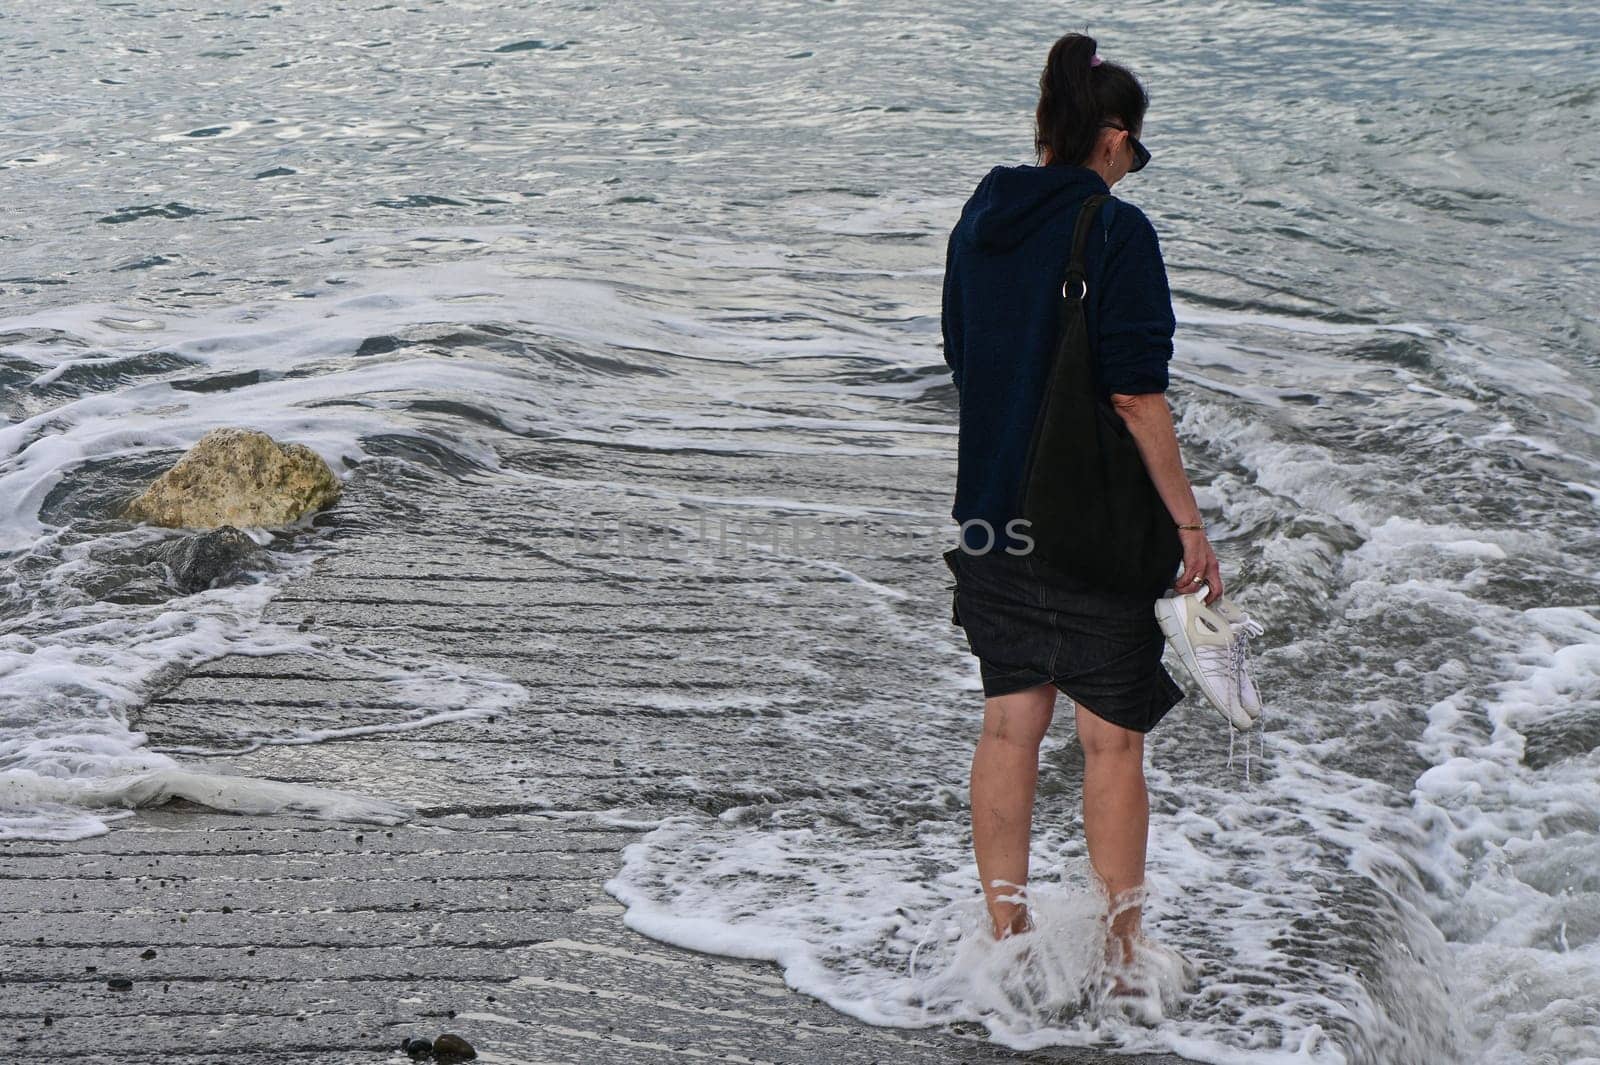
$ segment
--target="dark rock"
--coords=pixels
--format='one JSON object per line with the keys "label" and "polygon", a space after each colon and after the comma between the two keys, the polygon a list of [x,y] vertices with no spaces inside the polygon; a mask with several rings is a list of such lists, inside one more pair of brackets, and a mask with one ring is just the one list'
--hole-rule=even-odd
{"label": "dark rock", "polygon": [[408,1037],[401,1043],[401,1049],[411,1057],[418,1058],[426,1056],[432,1053],[433,1045],[431,1041],[425,1038],[417,1037]]}
{"label": "dark rock", "polygon": [[355,353],[356,357],[384,354],[397,350],[400,346],[400,342],[392,336],[380,335],[380,336],[365,338]]}
{"label": "dark rock", "polygon": [[469,1042],[461,1036],[450,1033],[441,1034],[433,1044],[433,1052],[436,1060],[443,1062],[451,1062],[471,1060],[476,1057],[476,1052]]}
{"label": "dark rock", "polygon": [[154,958],[158,955],[154,948],[149,948],[140,954],[140,958],[144,960],[149,960]]}
{"label": "dark rock", "polygon": [[108,988],[112,990],[121,991],[131,990],[133,986],[133,980],[123,977],[115,977],[109,979],[107,983]]}
{"label": "dark rock", "polygon": [[231,583],[244,573],[251,564],[258,564],[264,554],[263,549],[245,534],[232,525],[180,537],[162,545],[155,558],[170,568],[174,584],[184,593],[191,593]]}

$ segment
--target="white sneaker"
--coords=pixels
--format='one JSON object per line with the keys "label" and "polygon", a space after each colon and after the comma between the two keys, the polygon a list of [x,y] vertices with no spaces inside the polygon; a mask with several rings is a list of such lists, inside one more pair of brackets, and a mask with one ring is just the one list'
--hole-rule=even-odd
{"label": "white sneaker", "polygon": [[1198,592],[1189,594],[1174,594],[1157,599],[1154,605],[1155,615],[1168,642],[1207,699],[1236,730],[1247,731],[1254,721],[1241,704],[1237,645],[1231,622],[1221,613],[1203,601],[1210,588],[1202,583]]}
{"label": "white sneaker", "polygon": [[1250,637],[1264,635],[1264,627],[1224,595],[1211,606],[1228,620],[1235,634],[1236,644],[1235,655],[1237,672],[1239,680],[1239,700],[1241,706],[1253,721],[1259,719],[1262,708],[1258,692],[1249,673],[1249,660],[1248,641]]}

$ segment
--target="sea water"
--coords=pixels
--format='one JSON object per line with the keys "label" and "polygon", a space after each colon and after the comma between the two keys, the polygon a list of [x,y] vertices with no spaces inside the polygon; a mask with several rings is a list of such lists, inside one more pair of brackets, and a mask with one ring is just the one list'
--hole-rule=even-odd
{"label": "sea water", "polygon": [[[791,652],[796,701],[748,706],[776,722],[744,768],[750,801],[654,809],[609,889],[641,932],[701,950],[774,960],[791,986],[876,1025],[947,1024],[1008,1045],[1167,1049],[1202,1061],[1526,1065],[1600,1061],[1600,418],[1596,407],[1597,33],[1567,5],[1129,4],[1065,12],[1047,5],[755,4],[519,4],[377,4],[359,20],[277,4],[182,13],[133,3],[63,13],[7,12],[0,50],[13,89],[0,112],[0,167],[8,208],[0,255],[0,838],[76,838],[109,830],[135,806],[179,795],[225,809],[391,820],[408,812],[392,799],[241,776],[212,744],[148,744],[138,710],[197,663],[227,654],[300,653],[378,678],[392,693],[370,719],[323,731],[269,724],[233,736],[232,751],[494,716],[528,698],[509,678],[411,649],[350,645],[263,619],[271,598],[326,548],[314,522],[256,535],[273,563],[233,586],[179,595],[149,554],[169,533],[116,521],[113,507],[212,426],[242,423],[312,446],[342,476],[391,460],[434,482],[540,476],[499,462],[505,441],[533,437],[619,448],[836,456],[842,487],[865,464],[922,502],[895,512],[933,527],[948,518],[956,409],[937,343],[943,242],[967,194],[990,165],[1029,162],[1037,69],[1056,34],[1086,27],[1150,89],[1149,167],[1114,190],[1149,213],[1163,243],[1179,324],[1171,394],[1186,459],[1235,598],[1268,628],[1254,656],[1267,711],[1245,767],[1195,692],[1150,736],[1149,932],[1199,970],[1198,991],[1163,995],[1159,1018],[1118,1016],[1094,1004],[1097,914],[1072,784],[1082,767],[1065,707],[1044,742],[1029,891],[1043,935],[991,945],[983,935],[964,788],[982,696],[932,557],[793,558],[794,570],[849,580],[859,604],[852,652],[915,667],[919,683],[807,704],[805,678],[828,667]],[[721,502],[754,510],[799,504],[845,519],[878,513],[851,494],[793,500],[780,483]],[[838,788],[783,788],[766,771],[775,757],[802,759]],[[755,631],[773,622],[776,600],[729,605]]]}

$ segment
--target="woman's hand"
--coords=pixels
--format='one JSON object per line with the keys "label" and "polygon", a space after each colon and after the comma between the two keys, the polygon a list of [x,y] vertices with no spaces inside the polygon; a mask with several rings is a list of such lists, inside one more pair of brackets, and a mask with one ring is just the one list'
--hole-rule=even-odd
{"label": "woman's hand", "polygon": [[1223,586],[1217,557],[1205,534],[1204,529],[1179,529],[1178,533],[1183,550],[1184,562],[1182,572],[1173,587],[1180,594],[1192,594],[1198,590],[1198,582],[1203,581],[1207,585],[1209,594],[1204,601],[1208,606],[1223,594]]}

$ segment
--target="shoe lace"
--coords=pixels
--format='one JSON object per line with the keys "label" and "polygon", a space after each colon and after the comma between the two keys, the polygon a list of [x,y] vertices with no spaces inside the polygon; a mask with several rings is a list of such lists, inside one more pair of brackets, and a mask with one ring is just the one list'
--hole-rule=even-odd
{"label": "shoe lace", "polygon": [[1236,639],[1226,647],[1214,645],[1205,645],[1194,648],[1194,653],[1208,673],[1218,669],[1228,670],[1231,676],[1236,676],[1236,663],[1235,648],[1238,641]]}
{"label": "shoe lace", "polygon": [[1250,637],[1262,635],[1265,630],[1259,623],[1246,616],[1233,626],[1233,640],[1229,646],[1230,666],[1236,679],[1246,677],[1249,664],[1249,652],[1248,641]]}

